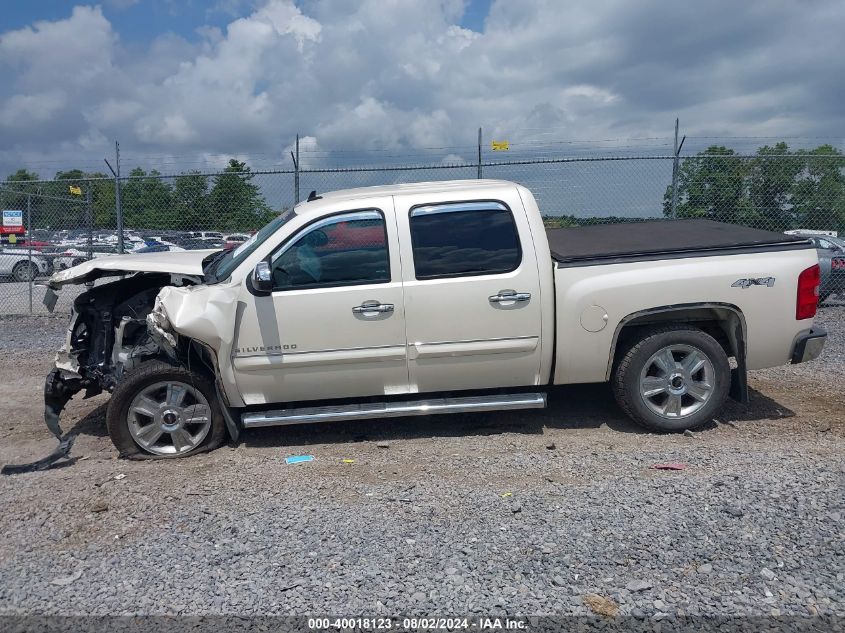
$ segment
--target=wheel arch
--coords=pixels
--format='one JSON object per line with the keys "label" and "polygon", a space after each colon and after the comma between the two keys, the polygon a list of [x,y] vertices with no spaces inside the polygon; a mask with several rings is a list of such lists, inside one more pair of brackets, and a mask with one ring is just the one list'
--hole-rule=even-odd
{"label": "wheel arch", "polygon": [[220,371],[216,352],[211,346],[197,339],[186,337],[186,359],[189,365],[205,374],[212,380],[230,439],[235,443],[239,439],[241,428],[239,421],[234,415],[224,388],[222,387]]}
{"label": "wheel arch", "polygon": [[637,333],[649,327],[674,323],[683,323],[699,328],[712,336],[718,341],[729,357],[735,357],[736,367],[732,369],[730,396],[740,402],[748,402],[746,362],[746,321],[743,313],[736,305],[716,302],[702,302],[661,306],[635,312],[628,315],[619,322],[614,333],[606,373],[606,380],[610,380],[614,367],[630,341],[636,339]]}

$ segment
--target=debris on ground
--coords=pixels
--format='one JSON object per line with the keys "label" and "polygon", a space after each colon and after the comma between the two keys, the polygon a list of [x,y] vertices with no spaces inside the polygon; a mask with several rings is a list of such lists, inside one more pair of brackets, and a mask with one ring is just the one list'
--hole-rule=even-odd
{"label": "debris on ground", "polygon": [[555,442],[551,441],[546,444],[546,449],[551,450],[555,450],[556,448]]}
{"label": "debris on ground", "polygon": [[385,449],[390,447],[389,443],[385,442],[379,442],[376,444],[377,448]]}
{"label": "debris on ground", "polygon": [[290,456],[285,459],[286,464],[294,464],[313,461],[314,457],[310,455],[300,455],[296,456]]}
{"label": "debris on ground", "polygon": [[583,601],[587,607],[591,609],[595,613],[607,617],[616,617],[619,613],[619,606],[611,599],[593,593],[583,596]]}
{"label": "debris on ground", "polygon": [[685,463],[675,462],[670,462],[668,463],[660,463],[654,464],[650,467],[651,469],[662,470],[679,471],[684,470],[688,467]]}
{"label": "debris on ground", "polygon": [[744,511],[740,507],[733,505],[727,505],[723,507],[723,511],[728,514],[734,517],[738,518],[744,516]]}
{"label": "debris on ground", "polygon": [[95,500],[91,505],[89,509],[92,513],[99,513],[107,511],[109,509],[109,505],[106,501],[102,500]]}
{"label": "debris on ground", "polygon": [[514,493],[510,492],[504,492],[506,493],[502,493],[501,497],[503,498],[512,497]]}
{"label": "debris on ground", "polygon": [[120,474],[115,475],[113,479],[116,480],[121,480],[125,478],[127,474],[123,473],[118,473]]}
{"label": "debris on ground", "polygon": [[354,464],[356,460],[352,459],[342,459],[341,462],[345,464]]}

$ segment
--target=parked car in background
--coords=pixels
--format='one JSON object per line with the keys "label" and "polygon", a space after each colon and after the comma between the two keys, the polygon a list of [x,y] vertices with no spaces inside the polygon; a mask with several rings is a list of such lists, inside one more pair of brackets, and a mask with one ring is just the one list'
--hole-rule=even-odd
{"label": "parked car in background", "polygon": [[6,248],[0,250],[0,277],[11,277],[13,281],[22,282],[27,282],[33,280],[39,276],[44,276],[50,274],[51,268],[47,260],[40,256],[33,254],[31,258],[27,250],[13,249]]}
{"label": "parked car in background", "polygon": [[186,236],[197,239],[212,239],[217,240],[224,241],[224,237],[223,233],[214,231],[189,231]]}
{"label": "parked car in background", "polygon": [[224,248],[224,242],[220,240],[216,240],[211,238],[174,238],[174,244],[186,250],[219,249]]}
{"label": "parked car in background", "polygon": [[[61,270],[75,266],[89,260],[89,250],[85,247],[80,248],[69,248],[60,253],[56,254],[53,258],[53,266],[54,270]],[[105,246],[99,244],[91,247],[91,258],[95,258],[118,254],[117,248],[113,246]]]}
{"label": "parked car in background", "polygon": [[140,248],[135,249],[131,254],[157,253],[164,252],[183,252],[187,250],[174,244],[158,242],[159,243],[150,243]]}
{"label": "parked car in background", "polygon": [[819,291],[819,301],[823,302],[833,295],[845,295],[845,240],[834,236],[808,235],[807,237],[813,242],[817,250],[821,274],[821,283]]}

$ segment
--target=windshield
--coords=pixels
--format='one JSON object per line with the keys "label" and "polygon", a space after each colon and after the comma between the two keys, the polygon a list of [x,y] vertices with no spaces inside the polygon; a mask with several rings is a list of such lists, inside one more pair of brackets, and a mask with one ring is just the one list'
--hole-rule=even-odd
{"label": "windshield", "polygon": [[215,283],[227,278],[234,270],[262,244],[282,226],[295,216],[294,209],[289,209],[267,224],[242,244],[232,250],[224,251],[207,261],[205,273],[208,283]]}

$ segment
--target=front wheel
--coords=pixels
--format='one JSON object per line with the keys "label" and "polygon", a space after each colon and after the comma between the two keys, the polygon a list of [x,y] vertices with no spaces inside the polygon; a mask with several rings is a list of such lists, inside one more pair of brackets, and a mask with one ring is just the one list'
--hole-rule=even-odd
{"label": "front wheel", "polygon": [[613,377],[613,389],[617,402],[634,421],[652,430],[677,432],[696,428],[710,421],[724,403],[730,387],[731,371],[727,356],[721,345],[711,336],[699,329],[686,326],[670,326],[648,331],[626,351],[617,364]]}
{"label": "front wheel", "polygon": [[122,456],[135,459],[184,457],[217,448],[225,440],[225,424],[212,381],[204,376],[158,360],[151,360],[143,363],[131,372],[115,389],[107,409],[107,428],[112,441]]}

